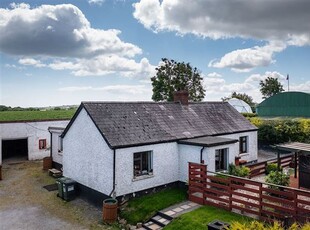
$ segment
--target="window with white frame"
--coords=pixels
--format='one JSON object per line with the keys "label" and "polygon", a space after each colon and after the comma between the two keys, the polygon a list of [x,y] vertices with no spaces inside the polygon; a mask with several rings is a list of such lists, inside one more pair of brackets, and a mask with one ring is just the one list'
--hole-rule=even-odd
{"label": "window with white frame", "polygon": [[223,148],[225,149],[219,149],[215,150],[215,171],[220,171],[227,170],[228,162],[228,148]]}
{"label": "window with white frame", "polygon": [[60,134],[58,137],[58,151],[60,154],[63,150],[63,139]]}
{"label": "window with white frame", "polygon": [[140,152],[134,153],[134,177],[138,177],[144,175],[151,175],[153,172],[153,162],[152,151],[143,151],[145,152]]}
{"label": "window with white frame", "polygon": [[239,139],[239,152],[240,154],[245,153],[249,152],[248,151],[248,136],[241,136]]}

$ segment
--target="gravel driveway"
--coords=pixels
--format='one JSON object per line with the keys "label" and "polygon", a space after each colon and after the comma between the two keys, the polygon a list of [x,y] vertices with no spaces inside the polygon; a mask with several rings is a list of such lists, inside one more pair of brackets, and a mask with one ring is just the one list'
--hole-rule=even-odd
{"label": "gravel driveway", "polygon": [[101,217],[101,210],[92,206],[80,199],[76,199],[70,202],[65,202],[56,196],[57,191],[48,192],[42,186],[55,183],[55,179],[48,176],[42,169],[42,161],[26,161],[18,163],[4,163],[2,167],[3,179],[0,183],[0,230],[10,230],[27,229],[36,230],[76,229],[111,229],[111,227],[102,224]]}

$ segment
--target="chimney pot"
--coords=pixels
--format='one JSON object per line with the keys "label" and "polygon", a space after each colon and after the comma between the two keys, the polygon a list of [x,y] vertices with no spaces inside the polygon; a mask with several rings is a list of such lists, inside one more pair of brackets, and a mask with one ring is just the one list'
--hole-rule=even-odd
{"label": "chimney pot", "polygon": [[174,97],[174,102],[179,102],[183,105],[188,105],[189,94],[188,91],[184,90],[182,90],[180,91],[174,92],[173,99]]}

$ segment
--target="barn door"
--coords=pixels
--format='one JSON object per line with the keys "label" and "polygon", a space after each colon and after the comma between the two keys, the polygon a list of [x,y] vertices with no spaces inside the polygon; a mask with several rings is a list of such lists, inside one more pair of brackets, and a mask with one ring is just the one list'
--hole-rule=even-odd
{"label": "barn door", "polygon": [[310,154],[307,155],[305,154],[299,156],[299,187],[307,188],[310,189]]}

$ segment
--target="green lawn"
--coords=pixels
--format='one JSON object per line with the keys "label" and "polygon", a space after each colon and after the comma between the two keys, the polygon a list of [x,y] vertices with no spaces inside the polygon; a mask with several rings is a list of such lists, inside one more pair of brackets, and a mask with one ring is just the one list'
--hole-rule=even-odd
{"label": "green lawn", "polygon": [[187,194],[185,189],[169,188],[153,194],[151,194],[130,200],[127,205],[125,209],[120,213],[121,217],[126,219],[130,224],[135,224],[139,222],[143,222],[147,220],[153,216],[156,212],[168,207],[172,205],[186,200]]}
{"label": "green lawn", "polygon": [[37,111],[4,111],[0,112],[0,122],[3,121],[25,121],[42,120],[63,119],[71,119],[75,113],[76,109],[64,110],[57,110]]}
{"label": "green lawn", "polygon": [[230,212],[226,211],[222,209],[209,206],[204,206],[202,207],[197,209],[191,212],[183,214],[175,219],[163,229],[168,230],[180,230],[185,229],[206,230],[207,228],[208,223],[209,223],[214,220],[218,220],[230,223],[231,222],[235,221],[242,222],[247,222],[253,220],[253,219],[237,214]]}

